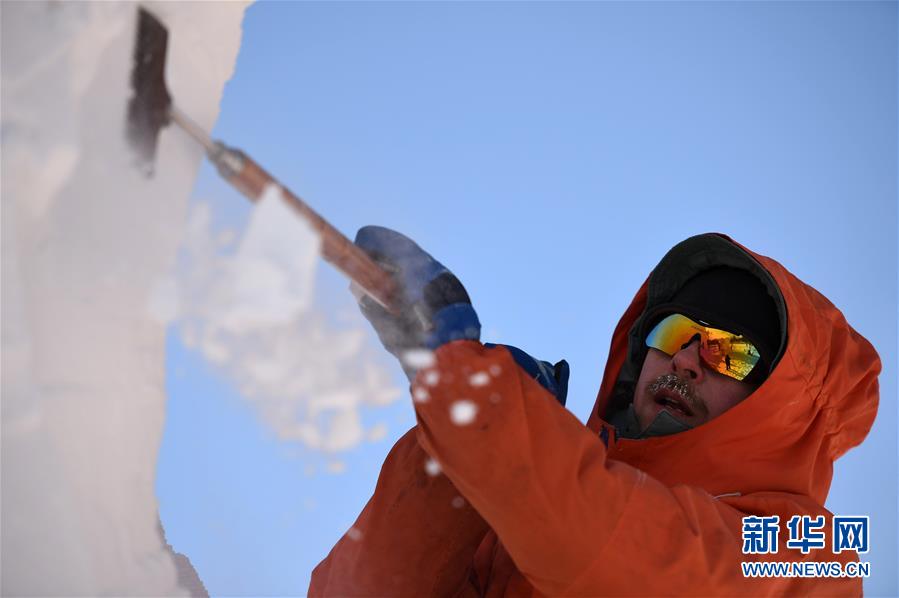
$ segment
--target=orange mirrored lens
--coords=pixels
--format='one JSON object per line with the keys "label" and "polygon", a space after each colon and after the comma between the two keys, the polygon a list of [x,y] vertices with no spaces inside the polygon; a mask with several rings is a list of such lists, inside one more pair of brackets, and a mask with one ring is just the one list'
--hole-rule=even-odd
{"label": "orange mirrored lens", "polygon": [[700,340],[700,354],[704,362],[713,370],[737,380],[743,380],[752,370],[760,358],[757,348],[743,336],[706,326],[680,314],[672,314],[661,321],[655,326],[646,339],[646,345],[672,356],[690,344],[697,336]]}

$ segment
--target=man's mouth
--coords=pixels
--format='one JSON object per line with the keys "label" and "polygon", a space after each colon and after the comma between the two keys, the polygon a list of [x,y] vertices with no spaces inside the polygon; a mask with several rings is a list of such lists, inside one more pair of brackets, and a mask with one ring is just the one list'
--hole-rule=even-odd
{"label": "man's mouth", "polygon": [[674,414],[689,418],[696,414],[692,405],[696,402],[690,391],[689,385],[673,373],[661,376],[648,386],[648,391],[656,403],[666,408]]}

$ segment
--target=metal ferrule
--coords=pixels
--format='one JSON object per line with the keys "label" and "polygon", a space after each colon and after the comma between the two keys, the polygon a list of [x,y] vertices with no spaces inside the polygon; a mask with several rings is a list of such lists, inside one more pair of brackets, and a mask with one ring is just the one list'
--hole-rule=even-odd
{"label": "metal ferrule", "polygon": [[231,148],[219,141],[214,141],[208,152],[208,156],[210,160],[216,167],[218,171],[224,178],[229,179],[240,174],[243,169],[245,162],[245,157],[242,151]]}

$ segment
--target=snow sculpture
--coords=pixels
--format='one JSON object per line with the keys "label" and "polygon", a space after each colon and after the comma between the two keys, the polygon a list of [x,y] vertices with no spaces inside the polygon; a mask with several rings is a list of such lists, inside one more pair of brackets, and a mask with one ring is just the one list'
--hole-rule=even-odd
{"label": "snow sculpture", "polygon": [[[21,2],[2,5],[2,589],[2,595],[180,595],[205,591],[184,557],[174,558],[159,528],[154,486],[155,464],[164,420],[164,323],[149,316],[147,305],[153,286],[171,268],[186,219],[187,202],[203,151],[171,126],[160,133],[155,177],[148,179],[134,168],[124,132],[137,5],[132,3]],[[213,126],[224,85],[235,64],[245,3],[146,3],[170,31],[166,79],[180,107],[208,130]]]}

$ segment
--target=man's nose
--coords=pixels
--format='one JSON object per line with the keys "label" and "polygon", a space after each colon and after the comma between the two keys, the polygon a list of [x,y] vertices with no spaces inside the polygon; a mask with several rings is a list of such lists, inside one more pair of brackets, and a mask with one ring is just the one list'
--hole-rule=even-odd
{"label": "man's nose", "polygon": [[700,354],[701,338],[698,334],[680,348],[680,350],[672,357],[671,363],[673,372],[690,378],[694,383],[698,383],[702,381],[704,377],[704,371]]}

